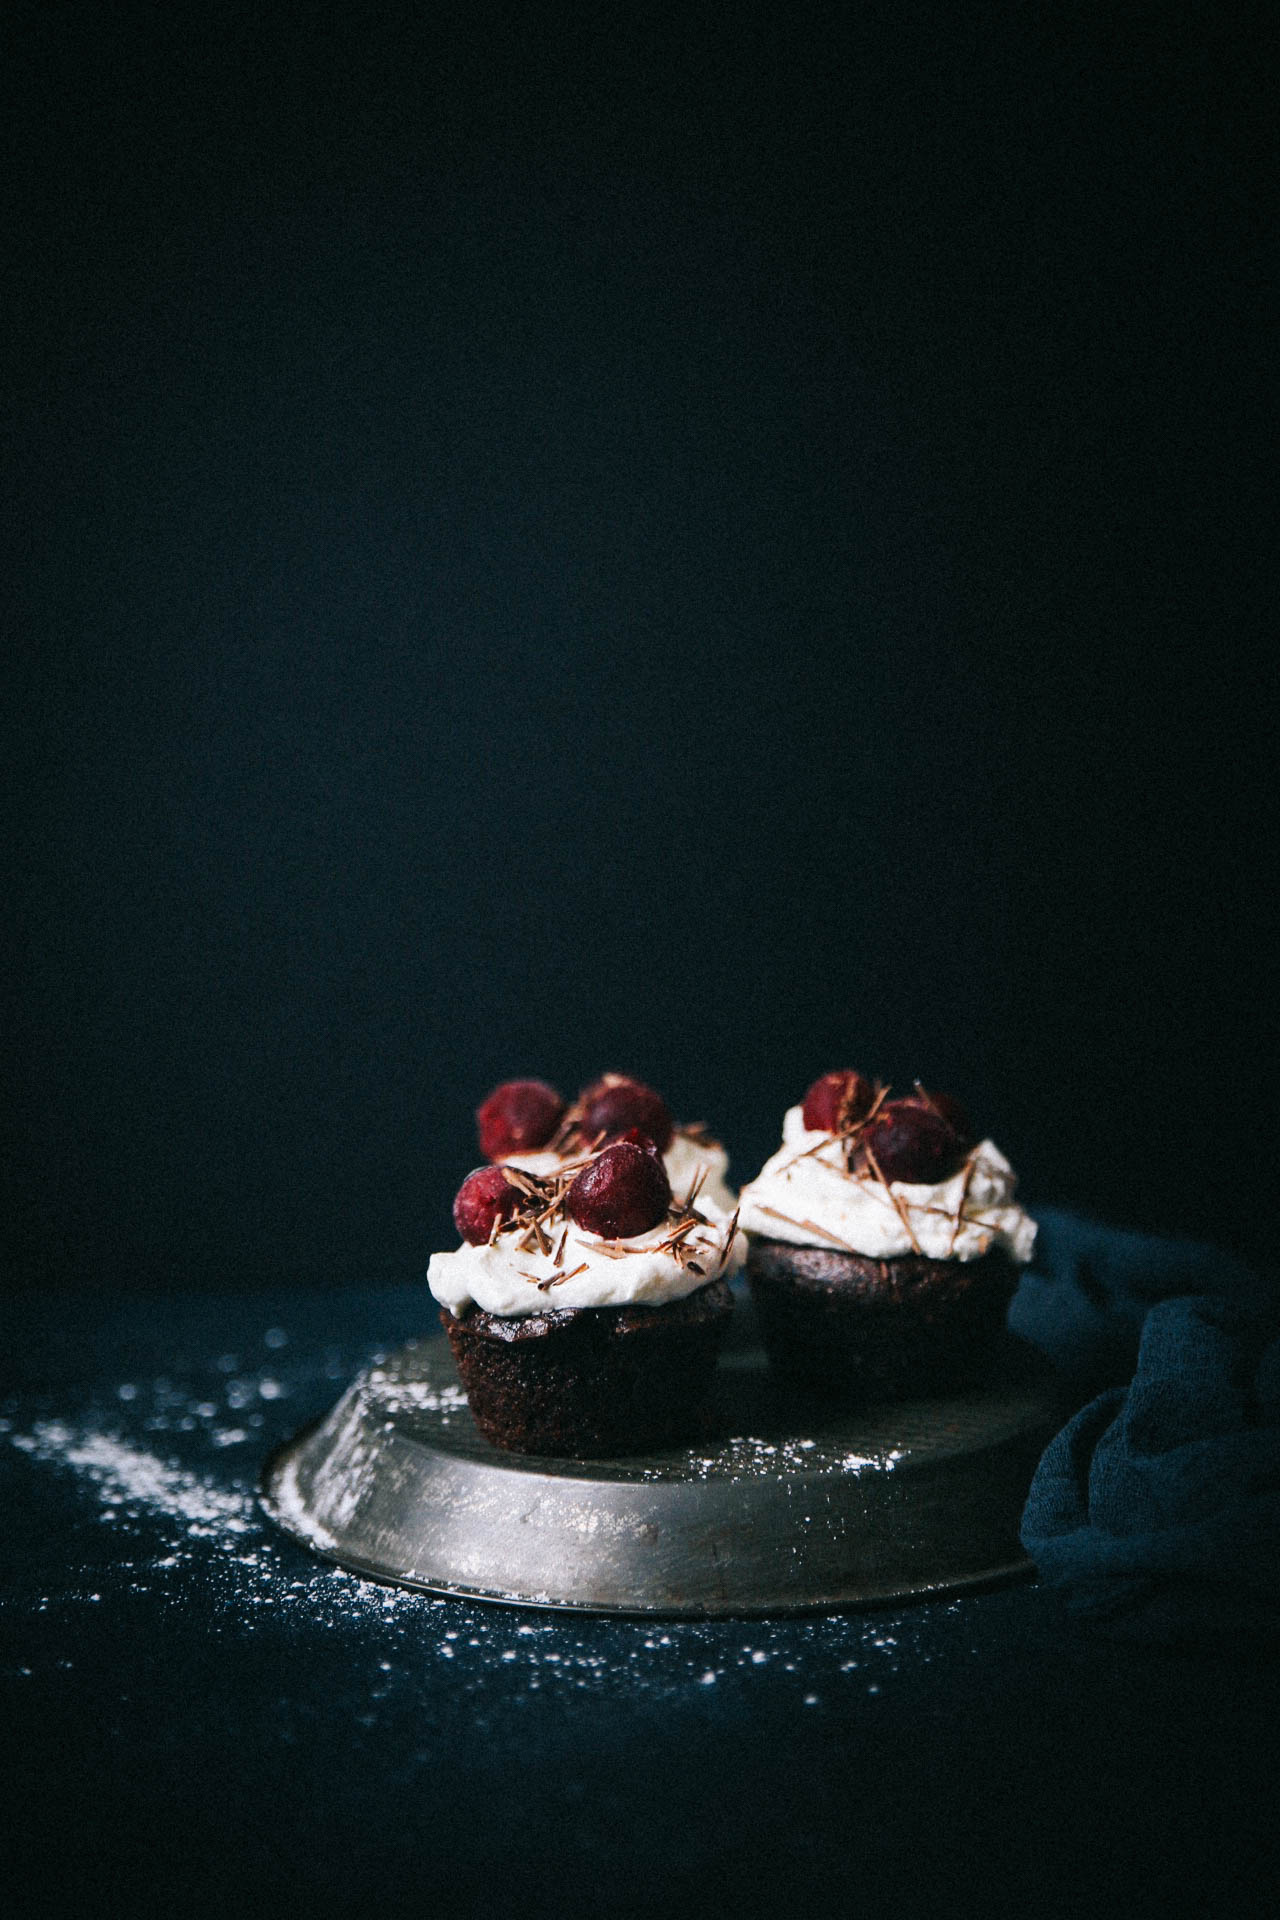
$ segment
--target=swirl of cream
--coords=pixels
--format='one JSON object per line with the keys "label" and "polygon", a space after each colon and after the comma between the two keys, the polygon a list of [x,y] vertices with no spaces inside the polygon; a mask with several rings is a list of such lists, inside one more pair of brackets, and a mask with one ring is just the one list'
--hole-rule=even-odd
{"label": "swirl of cream", "polygon": [[1037,1225],[1014,1200],[1016,1178],[1010,1165],[992,1141],[984,1140],[972,1149],[958,1172],[935,1184],[883,1183],[873,1176],[846,1169],[844,1144],[830,1133],[806,1130],[800,1105],[785,1114],[782,1146],[741,1192],[741,1224],[749,1233],[797,1245],[826,1248],[877,1258],[894,1258],[917,1252],[932,1258],[971,1261],[999,1247],[1021,1264],[1031,1260]]}
{"label": "swirl of cream", "polygon": [[428,1283],[433,1296],[457,1317],[474,1306],[503,1317],[525,1316],[550,1309],[664,1304],[681,1299],[717,1278],[728,1277],[742,1265],[746,1250],[746,1238],[739,1230],[729,1234],[729,1222],[707,1218],[679,1238],[679,1258],[671,1240],[675,1229],[669,1220],[632,1239],[611,1241],[567,1223],[560,1223],[552,1252],[518,1251],[510,1235],[482,1245],[464,1244],[454,1251],[433,1254],[428,1266]]}

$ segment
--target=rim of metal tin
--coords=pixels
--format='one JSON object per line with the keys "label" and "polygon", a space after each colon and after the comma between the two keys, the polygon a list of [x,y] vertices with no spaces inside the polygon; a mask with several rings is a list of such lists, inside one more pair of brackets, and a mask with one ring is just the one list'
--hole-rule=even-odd
{"label": "rim of metal tin", "polygon": [[714,1429],[698,1446],[608,1461],[556,1460],[503,1453],[482,1440],[474,1428],[443,1340],[412,1342],[357,1377],[330,1413],[275,1450],[263,1469],[260,1500],[271,1522],[326,1560],[364,1578],[425,1593],[538,1610],[645,1618],[782,1616],[933,1598],[1026,1576],[1032,1569],[1017,1540],[1017,1522],[1035,1461],[1062,1413],[1045,1377],[1022,1374],[960,1395],[844,1415],[779,1397],[758,1347],[737,1340],[719,1370]]}
{"label": "rim of metal tin", "polygon": [[[525,1598],[484,1588],[434,1583],[428,1579],[393,1573],[362,1561],[352,1553],[323,1548],[282,1514],[270,1490],[278,1468],[293,1442],[286,1442],[267,1458],[258,1497],[261,1508],[271,1522],[326,1563],[377,1585],[444,1598],[454,1598],[488,1606],[593,1617],[657,1621],[774,1618],[851,1610],[866,1610],[984,1590],[1032,1578],[1035,1565],[1026,1555],[988,1570],[937,1582],[870,1594],[863,1598],[808,1599],[787,1604],[737,1605],[731,1613],[710,1609],[695,1611],[689,1608],[589,1604],[566,1600]],[[295,1438],[302,1439],[321,1422],[313,1422]]]}

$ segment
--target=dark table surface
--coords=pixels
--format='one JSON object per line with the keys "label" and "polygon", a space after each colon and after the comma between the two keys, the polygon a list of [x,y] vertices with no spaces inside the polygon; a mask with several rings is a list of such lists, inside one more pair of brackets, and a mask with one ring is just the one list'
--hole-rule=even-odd
{"label": "dark table surface", "polygon": [[6,1878],[22,1915],[80,1909],[314,1912],[681,1912],[710,1904],[739,1912],[1263,1912],[1275,1909],[1278,1675],[1220,1642],[1179,1653],[1117,1645],[1078,1627],[1034,1580],[920,1605],[765,1621],[647,1623],[477,1605],[375,1586],[324,1565],[272,1528],[256,1507],[255,1487],[267,1452],[330,1404],[358,1365],[432,1324],[424,1288],[172,1296],[164,1301],[34,1297],[7,1308],[0,1441],[6,1575],[0,1612]]}

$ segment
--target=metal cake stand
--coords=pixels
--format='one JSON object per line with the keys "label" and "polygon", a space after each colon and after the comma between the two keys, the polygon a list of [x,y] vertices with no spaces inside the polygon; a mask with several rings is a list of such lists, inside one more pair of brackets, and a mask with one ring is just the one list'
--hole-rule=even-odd
{"label": "metal cake stand", "polygon": [[264,1472],[262,1499],[268,1516],[319,1554],[358,1574],[404,1586],[481,1600],[606,1613],[706,1617],[815,1610],[933,1595],[1027,1571],[1016,1531],[1035,1462],[1062,1415],[1046,1378],[1017,1363],[994,1385],[850,1415],[786,1397],[776,1386],[753,1335],[745,1328],[722,1358],[704,1442],[660,1453],[592,1461],[521,1456],[494,1449],[475,1430],[444,1339],[413,1341],[357,1377],[328,1416],[275,1453]]}

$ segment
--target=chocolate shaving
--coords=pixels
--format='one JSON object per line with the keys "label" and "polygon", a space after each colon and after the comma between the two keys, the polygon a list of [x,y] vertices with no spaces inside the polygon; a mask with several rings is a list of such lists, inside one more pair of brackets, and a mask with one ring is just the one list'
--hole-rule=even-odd
{"label": "chocolate shaving", "polygon": [[569,1155],[590,1155],[597,1151],[608,1135],[602,1130],[592,1139],[587,1141],[582,1132],[583,1109],[579,1103],[574,1103],[565,1113],[556,1132],[544,1150],[560,1156]]}
{"label": "chocolate shaving", "polygon": [[529,1197],[535,1197],[540,1193],[541,1183],[536,1176],[531,1176],[524,1171],[508,1163],[503,1163],[503,1171],[508,1183]]}
{"label": "chocolate shaving", "polygon": [[720,1253],[717,1272],[722,1271],[730,1255],[737,1229],[740,1209],[735,1209],[727,1228],[726,1235]]}
{"label": "chocolate shaving", "polygon": [[839,1165],[833,1160],[824,1160],[822,1164],[841,1177],[857,1178],[850,1170],[849,1162],[851,1157],[850,1143],[855,1141],[861,1127],[861,1123],[846,1136],[825,1133],[814,1145],[799,1152],[777,1170],[779,1174],[784,1174],[805,1158],[818,1156],[834,1144],[843,1150],[844,1165]]}
{"label": "chocolate shaving", "polygon": [[576,1101],[566,1109],[555,1132],[545,1150],[559,1155],[572,1146],[576,1148],[582,1116],[582,1106]]}
{"label": "chocolate shaving", "polygon": [[819,1155],[835,1141],[843,1150],[845,1164],[842,1170],[832,1162],[823,1162],[837,1172],[842,1172],[849,1177],[858,1178],[851,1170],[854,1151],[860,1137],[876,1117],[891,1089],[888,1084],[879,1084],[871,1107],[861,1119],[832,1131],[823,1131],[820,1138],[810,1147],[793,1156],[778,1172],[784,1172],[804,1158]]}
{"label": "chocolate shaving", "polygon": [[964,1180],[952,1229],[947,1248],[947,1257],[951,1256],[962,1224],[965,1220],[965,1209],[975,1164],[975,1153],[971,1151],[966,1163]]}
{"label": "chocolate shaving", "polygon": [[816,1223],[805,1218],[793,1218],[761,1203],[757,1203],[757,1211],[788,1224],[817,1234],[824,1239],[828,1240],[843,1250],[853,1253],[859,1252],[850,1243]]}
{"label": "chocolate shaving", "polygon": [[863,1151],[876,1176],[895,1208],[901,1220],[913,1249],[917,1255],[923,1257],[923,1253],[913,1230],[906,1207],[891,1189],[868,1142],[863,1144]]}
{"label": "chocolate shaving", "polygon": [[690,1212],[693,1208],[694,1202],[699,1195],[706,1180],[709,1171],[705,1163],[698,1166],[683,1205],[685,1213]]}
{"label": "chocolate shaving", "polygon": [[545,1292],[559,1285],[581,1273],[588,1270],[589,1262],[584,1262],[571,1271],[554,1274],[536,1282],[539,1290]]}
{"label": "chocolate shaving", "polygon": [[841,1135],[845,1161],[845,1171],[853,1176],[853,1165],[855,1154],[859,1147],[861,1135],[871,1127],[890,1092],[890,1084],[878,1084],[872,1103],[867,1112],[860,1120],[844,1130]]}
{"label": "chocolate shaving", "polygon": [[685,1220],[666,1238],[650,1250],[654,1252],[662,1252],[670,1250],[682,1242],[700,1223],[697,1218],[690,1218]]}
{"label": "chocolate shaving", "polygon": [[[566,1178],[566,1184],[571,1180],[572,1176],[590,1164],[596,1156],[598,1149],[598,1145],[575,1157],[565,1160],[557,1170],[557,1178]],[[601,1134],[600,1139],[605,1138]]]}

